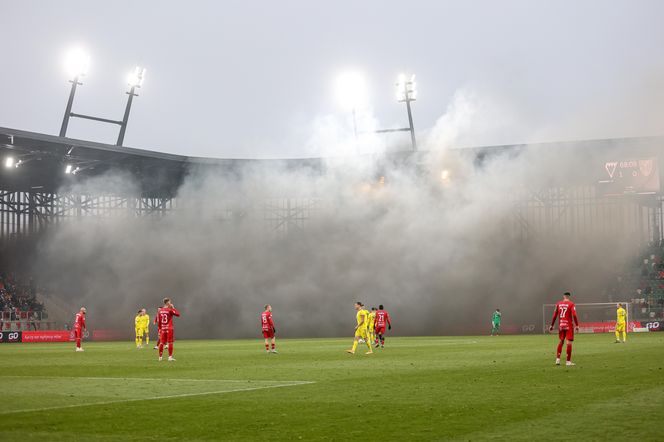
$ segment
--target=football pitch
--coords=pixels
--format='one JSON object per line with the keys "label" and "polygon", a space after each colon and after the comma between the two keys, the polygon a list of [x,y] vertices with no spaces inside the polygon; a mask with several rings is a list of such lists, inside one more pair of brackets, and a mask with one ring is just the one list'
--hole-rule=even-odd
{"label": "football pitch", "polygon": [[8,344],[0,346],[0,440],[313,440],[598,440],[622,437],[643,440],[664,440],[664,333],[630,334],[627,344],[613,344],[613,335],[579,335],[574,347],[574,368],[553,365],[556,336],[541,336],[387,338],[387,347],[367,357],[361,345],[355,356],[344,353],[352,339],[278,340],[279,355],[266,355],[261,340],[210,341],[176,341],[174,362],[157,362],[156,349],[135,350],[133,342],[85,343],[85,353],[75,353],[73,344]]}

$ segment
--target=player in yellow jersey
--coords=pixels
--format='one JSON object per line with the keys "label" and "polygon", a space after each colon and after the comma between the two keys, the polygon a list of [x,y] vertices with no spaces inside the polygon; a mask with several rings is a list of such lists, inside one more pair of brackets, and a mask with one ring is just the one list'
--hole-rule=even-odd
{"label": "player in yellow jersey", "polygon": [[376,307],[372,307],[370,313],[369,311],[368,318],[367,333],[369,340],[369,342],[373,345],[375,342],[375,323],[376,311]]}
{"label": "player in yellow jersey", "polygon": [[149,332],[150,318],[148,314],[147,313],[145,308],[142,309],[144,329],[143,327],[143,329],[145,342],[146,346],[149,345]]}
{"label": "player in yellow jersey", "polygon": [[136,348],[142,348],[143,332],[143,328],[142,309],[139,309],[135,318],[135,338]]}
{"label": "player in yellow jersey", "polygon": [[626,343],[626,318],[627,312],[619,302],[617,305],[617,312],[616,310],[617,318],[615,328],[616,343],[621,343],[620,337],[620,333],[622,333],[622,343]]}
{"label": "player in yellow jersey", "polygon": [[368,338],[367,327],[369,315],[369,312],[365,309],[363,304],[358,300],[355,305],[357,324],[355,328],[355,334],[352,349],[346,351],[349,353],[354,354],[360,339],[364,340],[367,346],[369,351],[366,352],[366,354],[373,354],[372,346]]}
{"label": "player in yellow jersey", "polygon": [[137,348],[142,348],[143,337],[145,337],[146,345],[150,344],[149,343],[149,317],[147,314],[145,309],[140,309],[135,319],[136,345]]}

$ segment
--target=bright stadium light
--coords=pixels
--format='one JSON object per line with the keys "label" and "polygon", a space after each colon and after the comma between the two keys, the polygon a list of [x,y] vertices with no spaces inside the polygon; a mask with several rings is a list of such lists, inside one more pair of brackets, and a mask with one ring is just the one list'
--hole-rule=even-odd
{"label": "bright stadium light", "polygon": [[65,168],[65,174],[71,174],[73,169],[73,166],[71,164],[67,164]]}
{"label": "bright stadium light", "polygon": [[136,66],[134,70],[128,75],[127,81],[129,86],[134,87],[141,87],[143,83],[145,76],[146,69],[138,66]]}
{"label": "bright stadium light", "polygon": [[74,48],[68,52],[65,59],[65,63],[66,69],[69,75],[73,78],[77,78],[86,75],[88,71],[90,59],[89,55],[84,51],[80,48]]}
{"label": "bright stadium light", "polygon": [[360,72],[352,71],[342,73],[337,79],[336,84],[336,94],[340,105],[346,110],[353,110],[366,105],[367,101],[367,88],[365,78]]}
{"label": "bright stadium light", "polygon": [[415,75],[413,75],[408,79],[405,74],[399,74],[398,80],[396,84],[397,87],[396,92],[397,100],[400,102],[415,101],[417,96],[417,92],[415,79]]}
{"label": "bright stadium light", "polygon": [[13,168],[15,165],[15,159],[12,157],[10,156],[5,159],[5,167],[8,168]]}
{"label": "bright stadium light", "polygon": [[442,181],[446,181],[448,180],[450,175],[449,170],[445,169],[441,171],[441,179]]}

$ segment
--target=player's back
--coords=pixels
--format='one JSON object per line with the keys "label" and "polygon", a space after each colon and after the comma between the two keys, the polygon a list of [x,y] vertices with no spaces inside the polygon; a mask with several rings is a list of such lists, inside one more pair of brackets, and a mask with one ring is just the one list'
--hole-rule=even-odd
{"label": "player's back", "polygon": [[265,311],[261,313],[261,321],[262,329],[265,330],[269,330],[272,322],[272,316],[271,312],[267,311]]}
{"label": "player's back", "polygon": [[173,316],[180,316],[173,309],[166,307],[162,307],[158,309],[157,316],[158,324],[161,329],[173,329],[173,322],[172,320]]}
{"label": "player's back", "polygon": [[556,310],[558,315],[559,325],[559,329],[566,329],[572,326],[572,321],[575,314],[575,305],[572,301],[568,300],[559,301],[556,305]]}
{"label": "player's back", "polygon": [[381,326],[385,326],[386,323],[387,313],[385,310],[377,310],[375,316],[375,321],[376,325]]}

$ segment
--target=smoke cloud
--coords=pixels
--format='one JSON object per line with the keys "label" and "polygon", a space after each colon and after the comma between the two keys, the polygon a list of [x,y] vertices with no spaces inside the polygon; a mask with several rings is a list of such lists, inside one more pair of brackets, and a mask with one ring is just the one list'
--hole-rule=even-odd
{"label": "smoke cloud", "polygon": [[[542,303],[556,301],[562,291],[572,290],[579,302],[599,301],[613,269],[639,247],[635,241],[606,232],[590,231],[575,235],[524,235],[514,210],[519,200],[529,192],[576,181],[587,172],[588,163],[605,160],[570,146],[506,151],[478,159],[473,151],[449,149],[477,127],[477,115],[493,114],[491,107],[477,110],[473,95],[461,94],[429,135],[426,154],[414,157],[381,153],[370,138],[360,149],[373,155],[350,155],[323,162],[322,167],[294,167],[279,163],[249,163],[231,173],[207,167],[192,167],[177,194],[178,207],[165,217],[95,217],[61,224],[42,240],[34,267],[44,280],[50,280],[71,307],[87,306],[91,327],[133,329],[133,314],[143,306],[152,314],[167,295],[183,313],[176,326],[178,337],[228,338],[257,336],[262,305],[271,303],[280,337],[351,336],[354,324],[353,302],[359,300],[372,307],[383,303],[394,317],[394,332],[404,336],[472,332],[489,323],[491,311],[500,307],[506,324],[540,324]],[[94,194],[108,192],[129,194],[136,189],[128,175],[111,173],[81,182],[71,193]],[[323,121],[323,133],[311,142],[322,149],[331,137],[334,145],[356,143],[337,122]]]}

